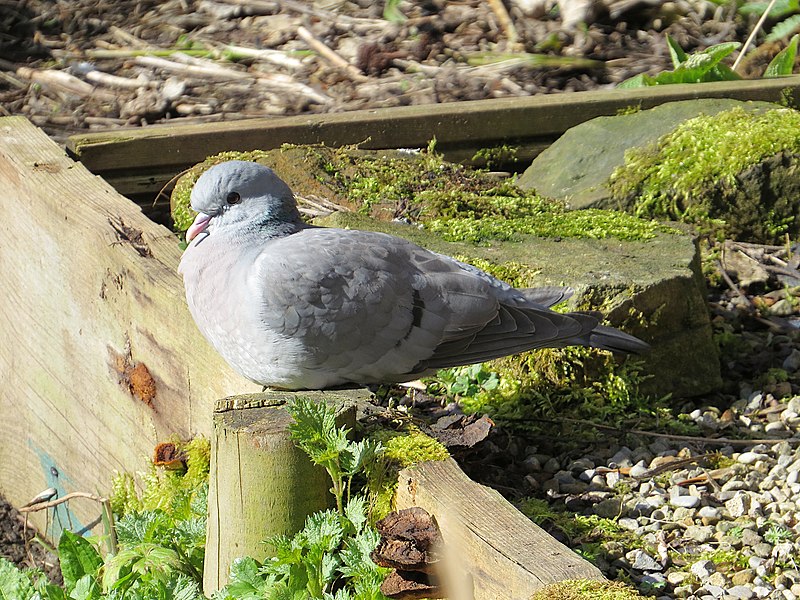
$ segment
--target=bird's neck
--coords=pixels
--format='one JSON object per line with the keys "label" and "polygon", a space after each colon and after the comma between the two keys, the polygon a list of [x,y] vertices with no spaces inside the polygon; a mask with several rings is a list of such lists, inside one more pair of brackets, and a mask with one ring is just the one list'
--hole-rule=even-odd
{"label": "bird's neck", "polygon": [[295,221],[291,221],[267,219],[263,219],[255,222],[251,221],[240,226],[236,232],[237,237],[250,238],[253,236],[270,239],[288,236],[298,232],[310,226],[299,220]]}

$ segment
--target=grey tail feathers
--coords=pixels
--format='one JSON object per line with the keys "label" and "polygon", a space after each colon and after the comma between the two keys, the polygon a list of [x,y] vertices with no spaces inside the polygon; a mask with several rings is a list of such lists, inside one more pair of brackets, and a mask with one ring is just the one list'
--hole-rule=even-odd
{"label": "grey tail feathers", "polygon": [[619,330],[606,326],[598,325],[583,338],[583,343],[588,346],[609,351],[639,354],[646,352],[650,349],[650,345],[643,341],[633,336]]}

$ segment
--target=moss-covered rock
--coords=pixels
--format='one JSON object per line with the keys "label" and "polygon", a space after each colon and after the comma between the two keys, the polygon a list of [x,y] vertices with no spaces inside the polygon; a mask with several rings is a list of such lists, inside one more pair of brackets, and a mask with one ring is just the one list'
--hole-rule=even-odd
{"label": "moss-covered rock", "polygon": [[[240,158],[262,162],[274,168],[299,197],[319,196],[348,208],[314,222],[323,226],[378,230],[405,237],[421,245],[470,262],[521,287],[543,285],[570,285],[576,291],[567,308],[603,311],[609,322],[651,342],[654,349],[642,359],[646,393],[683,396],[705,393],[720,384],[719,367],[705,303],[696,245],[690,235],[671,227],[612,210],[568,211],[563,202],[548,200],[487,175],[444,162],[431,152],[418,155],[368,153],[311,146],[286,148],[257,155],[225,155],[223,159]],[[536,353],[536,361],[526,356],[508,360],[506,372],[521,381],[518,390],[533,390],[542,372],[550,372],[541,361],[571,362],[551,370],[579,378],[589,360],[564,352],[552,354]],[[220,159],[213,156],[178,182],[172,198],[176,224],[199,172]],[[403,225],[388,218],[399,215],[410,219],[421,226]]]}
{"label": "moss-covered rock", "polygon": [[705,302],[704,282],[700,273],[699,255],[694,239],[686,233],[656,231],[651,239],[633,240],[556,237],[544,238],[529,234],[520,234],[516,240],[495,241],[488,245],[477,245],[464,241],[449,242],[429,231],[408,225],[377,221],[359,214],[338,212],[316,222],[323,226],[381,231],[406,238],[427,248],[472,262],[490,271],[497,265],[515,275],[512,282],[517,286],[568,285],[576,291],[567,305],[569,309],[598,310],[604,313],[608,322],[650,342],[654,348],[642,358],[644,377],[650,376],[643,384],[644,391],[660,395],[691,396],[713,390],[721,384],[717,355]]}
{"label": "moss-covered rock", "polygon": [[650,110],[613,117],[601,117],[576,126],[540,155],[520,179],[520,186],[567,201],[572,208],[601,207],[620,208],[642,217],[681,220],[717,230],[727,236],[750,241],[775,242],[785,233],[799,234],[800,226],[795,217],[800,207],[800,113],[769,103],[726,100],[695,100],[666,104]]}

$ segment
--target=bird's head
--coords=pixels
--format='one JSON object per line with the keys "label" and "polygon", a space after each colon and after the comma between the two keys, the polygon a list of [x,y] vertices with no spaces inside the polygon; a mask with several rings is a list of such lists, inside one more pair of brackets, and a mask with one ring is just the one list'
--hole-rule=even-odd
{"label": "bird's head", "polygon": [[217,164],[210,168],[199,177],[191,193],[191,207],[199,213],[186,233],[186,241],[191,241],[202,232],[212,234],[216,231],[245,232],[249,230],[262,229],[276,236],[292,232],[302,225],[292,191],[270,168],[257,163],[233,160]]}

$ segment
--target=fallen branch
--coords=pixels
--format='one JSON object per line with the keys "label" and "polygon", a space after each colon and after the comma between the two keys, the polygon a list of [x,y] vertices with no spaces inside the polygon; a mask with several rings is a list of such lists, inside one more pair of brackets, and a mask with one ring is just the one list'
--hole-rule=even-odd
{"label": "fallen branch", "polygon": [[77,65],[73,65],[71,69],[74,73],[95,84],[121,89],[139,89],[145,87],[149,88],[158,87],[156,83],[148,79],[142,74],[136,79],[118,76],[101,71],[86,63],[82,63]]}
{"label": "fallen branch", "polygon": [[57,499],[30,505],[19,509],[20,513],[36,512],[54,507],[75,498],[85,498],[104,504],[109,501],[108,499],[88,492],[72,492],[62,497]]}
{"label": "fallen branch", "polygon": [[64,71],[52,70],[39,70],[26,67],[19,67],[16,71],[16,75],[24,79],[74,95],[78,96],[82,98],[93,96],[105,100],[112,100],[116,99],[116,95],[102,90],[98,90],[92,85]]}
{"label": "fallen branch", "polygon": [[368,79],[354,66],[321,41],[314,37],[312,33],[302,25],[297,28],[297,35],[313,50],[323,58],[335,66],[341,68],[346,71],[351,78],[357,81],[364,81]]}

